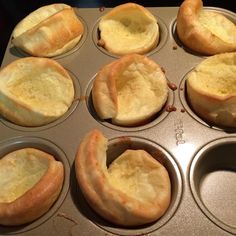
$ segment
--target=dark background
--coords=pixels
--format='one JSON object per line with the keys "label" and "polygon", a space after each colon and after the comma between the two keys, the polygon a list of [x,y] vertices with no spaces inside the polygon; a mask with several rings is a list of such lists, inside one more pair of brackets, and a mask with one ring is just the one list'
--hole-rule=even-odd
{"label": "dark background", "polygon": [[[85,7],[89,8],[90,7],[113,7],[123,3],[128,2],[128,1],[118,1],[107,0],[103,1],[93,0],[66,0],[62,1],[58,0],[58,1],[49,0],[45,1],[35,0],[0,0],[0,37],[1,35],[0,44],[0,64],[1,64],[6,47],[12,31],[15,25],[22,19],[27,15],[38,8],[42,6],[54,3],[65,3],[74,7],[84,8]],[[146,7],[151,7],[174,6],[179,6],[182,2],[182,0],[158,0],[154,1],[131,1],[137,3]],[[232,11],[236,12],[236,4],[235,0],[204,0],[204,6],[211,6],[224,8]]]}

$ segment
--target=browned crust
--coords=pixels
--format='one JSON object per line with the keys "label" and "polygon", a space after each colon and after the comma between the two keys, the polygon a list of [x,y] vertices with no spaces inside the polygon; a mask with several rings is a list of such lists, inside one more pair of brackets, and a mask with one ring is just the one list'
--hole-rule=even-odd
{"label": "browned crust", "polygon": [[111,186],[104,173],[103,170],[106,157],[107,141],[100,131],[95,129],[88,133],[80,143],[75,160],[75,168],[77,180],[86,200],[93,209],[101,216],[109,221],[119,225],[128,226],[142,225],[143,224],[155,221],[164,214],[170,202],[170,196],[161,200],[159,199],[151,203],[141,202],[138,200],[130,197],[123,192],[120,191]]}
{"label": "browned crust", "polygon": [[[80,39],[84,31],[84,27],[83,25],[74,12],[73,8],[66,8],[49,17],[37,25],[17,37],[12,41],[14,45],[20,48],[28,53],[33,56],[44,57],[49,57],[58,55],[66,52],[72,48]],[[44,28],[50,29],[51,31],[50,35],[46,32],[43,34]],[[36,40],[39,34],[40,40]],[[30,41],[32,46],[28,46]],[[62,26],[58,27],[59,22]],[[71,42],[74,40],[74,43]],[[78,38],[78,40],[75,39]]]}
{"label": "browned crust", "polygon": [[[95,80],[93,84],[92,93],[93,104],[96,111],[101,119],[107,119],[111,118],[115,116],[117,112],[117,94],[115,80],[109,76],[111,68],[117,62],[113,62],[108,64],[101,68],[99,72],[97,74],[95,78]],[[103,108],[107,106],[107,110]]]}
{"label": "browned crust", "polygon": [[203,9],[203,2],[200,0],[185,0],[181,5],[178,12],[177,19],[177,32],[178,36],[183,44],[189,48],[199,53],[207,55],[212,55],[225,52],[230,52],[236,50],[236,44],[224,42],[223,40],[212,33],[198,22],[198,15]]}
{"label": "browned crust", "polygon": [[45,174],[36,185],[19,198],[12,202],[8,203],[0,203],[0,224],[5,225],[19,225],[23,224],[28,223],[38,218],[48,211],[49,209],[58,197],[62,188],[63,183],[64,179],[64,168],[62,163],[55,160],[53,156],[42,151],[35,149],[31,148],[27,148],[27,152],[35,154],[41,157],[49,160],[48,170]]}

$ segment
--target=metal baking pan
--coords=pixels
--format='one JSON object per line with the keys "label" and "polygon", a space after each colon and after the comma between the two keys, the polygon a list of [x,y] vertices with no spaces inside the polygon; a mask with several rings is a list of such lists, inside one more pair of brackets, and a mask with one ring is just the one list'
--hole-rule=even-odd
{"label": "metal baking pan", "polygon": [[[117,58],[97,45],[99,35],[98,28],[98,23],[101,16],[111,9],[86,8],[82,9],[75,9],[78,16],[85,26],[85,32],[81,40],[75,48],[63,55],[54,58],[68,70],[74,81],[76,93],[76,98],[68,112],[58,120],[47,125],[39,127],[23,127],[13,124],[0,116],[0,157],[13,150],[23,147],[35,147],[51,153],[65,165],[65,179],[62,191],[57,201],[48,212],[37,220],[27,225],[12,227],[0,226],[0,235],[89,235],[103,236],[108,235],[169,235],[173,236],[186,235],[213,235],[222,236],[236,234],[236,136],[234,128],[225,130],[217,127],[212,127],[196,115],[189,106],[185,94],[185,76],[190,71],[206,57],[199,55],[184,47],[178,39],[175,28],[178,7],[154,7],[148,9],[155,15],[158,20],[161,36],[159,46],[146,55],[158,63],[164,70],[169,81],[176,86],[170,86],[167,104],[151,122],[141,126],[128,128],[116,126],[106,121],[101,121],[93,108],[91,93],[94,77],[101,67]],[[83,197],[75,178],[74,161],[78,145],[85,134],[93,128],[99,128],[109,140],[108,151],[108,161],[111,161],[127,148],[140,149],[145,149],[165,165],[170,175],[172,190],[171,203],[165,215],[152,224],[134,228],[124,228],[116,226],[104,220],[90,208]],[[27,55],[13,46],[10,39],[3,59],[2,66]],[[236,23],[236,14],[221,8],[208,7],[209,10],[220,12]]]}

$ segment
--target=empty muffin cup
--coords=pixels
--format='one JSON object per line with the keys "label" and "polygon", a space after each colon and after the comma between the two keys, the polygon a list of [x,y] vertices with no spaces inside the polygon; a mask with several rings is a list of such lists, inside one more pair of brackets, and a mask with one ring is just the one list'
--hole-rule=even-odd
{"label": "empty muffin cup", "polygon": [[199,150],[194,157],[190,167],[189,178],[192,194],[198,205],[206,216],[217,225],[223,229],[231,233],[236,234],[236,193],[236,158],[235,160],[236,152],[236,137],[228,137],[224,138],[218,139],[209,143]]}

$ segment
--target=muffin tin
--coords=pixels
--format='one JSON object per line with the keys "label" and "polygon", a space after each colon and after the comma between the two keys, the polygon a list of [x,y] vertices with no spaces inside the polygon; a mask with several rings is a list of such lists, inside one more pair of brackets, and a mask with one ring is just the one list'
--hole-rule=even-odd
{"label": "muffin tin", "polygon": [[[195,53],[183,46],[176,35],[176,19],[178,7],[147,8],[157,17],[160,28],[160,42],[156,49],[146,54],[163,68],[170,85],[168,101],[163,109],[147,124],[136,127],[121,127],[99,119],[93,107],[91,96],[91,91],[94,78],[98,70],[104,65],[118,58],[97,45],[99,37],[98,24],[100,17],[110,10],[105,8],[75,9],[79,18],[85,26],[85,32],[81,40],[76,47],[67,53],[54,58],[70,72],[74,82],[76,95],[72,106],[66,114],[56,121],[44,126],[31,128],[15,125],[1,117],[0,122],[1,137],[0,144],[0,157],[11,151],[24,147],[35,147],[53,154],[57,160],[62,161],[65,167],[65,178],[62,191],[58,199],[51,209],[43,216],[30,224],[14,227],[0,226],[0,235],[89,235],[170,235],[174,236],[185,235],[236,235],[236,135],[234,129],[224,129],[217,127],[213,127],[202,120],[192,111],[188,104],[185,93],[185,80],[186,74],[207,57]],[[80,190],[75,178],[74,160],[79,143],[86,133],[94,128],[100,129],[109,140],[108,145],[108,162],[110,162],[127,148],[144,149],[150,153],[166,167],[170,176],[172,187],[171,203],[165,215],[152,224],[131,228],[119,227],[104,220],[89,207]],[[27,55],[14,47],[9,39],[2,66]],[[206,7],[210,10],[220,12],[236,23],[236,14],[221,8]]]}

